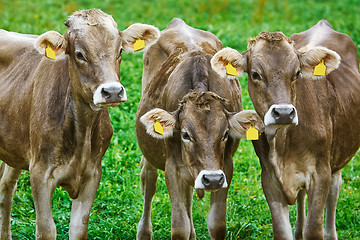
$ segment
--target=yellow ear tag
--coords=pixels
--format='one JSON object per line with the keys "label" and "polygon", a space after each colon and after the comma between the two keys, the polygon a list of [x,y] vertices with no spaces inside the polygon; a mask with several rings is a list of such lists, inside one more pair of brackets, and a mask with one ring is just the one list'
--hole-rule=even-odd
{"label": "yellow ear tag", "polygon": [[45,52],[46,57],[48,57],[48,58],[56,60],[56,56],[55,53],[51,47],[51,44],[50,44],[46,47]]}
{"label": "yellow ear tag", "polygon": [[154,131],[159,134],[162,135],[164,135],[163,127],[162,126],[158,120],[156,120],[156,122],[154,124]]}
{"label": "yellow ear tag", "polygon": [[316,67],[315,65],[314,71],[314,75],[317,76],[324,76],[326,71],[326,67],[324,63],[324,60],[322,60]]}
{"label": "yellow ear tag", "polygon": [[226,70],[228,75],[237,76],[237,72],[235,68],[234,68],[230,62],[229,61],[226,67]]}
{"label": "yellow ear tag", "polygon": [[246,135],[246,139],[249,140],[258,140],[259,138],[259,134],[258,130],[253,126],[255,125],[251,123],[250,128],[247,130]]}
{"label": "yellow ear tag", "polygon": [[137,51],[142,49],[145,48],[145,41],[139,38],[138,38],[133,45],[134,49],[134,51]]}

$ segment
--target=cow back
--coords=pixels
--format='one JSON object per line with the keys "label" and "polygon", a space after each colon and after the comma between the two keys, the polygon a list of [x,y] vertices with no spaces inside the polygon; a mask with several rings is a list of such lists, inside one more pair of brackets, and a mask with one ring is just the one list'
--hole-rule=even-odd
{"label": "cow back", "polygon": [[[294,34],[290,37],[295,43],[295,48],[300,51],[306,51],[309,47],[322,46],[337,52],[341,58],[341,62],[339,68],[328,75],[324,85],[318,82],[322,80],[304,80],[308,83],[307,87],[300,91],[301,87],[298,89],[300,97],[306,95],[305,92],[309,87],[316,90],[318,96],[324,95],[324,98],[318,98],[321,105],[326,109],[309,111],[310,103],[303,107],[303,114],[309,115],[315,111],[328,113],[330,125],[327,131],[332,133],[328,137],[332,138],[331,149],[330,153],[332,170],[336,171],[342,168],[351,158],[354,155],[360,144],[360,130],[359,132],[360,120],[358,117],[360,114],[360,85],[359,60],[356,47],[351,38],[347,35],[342,33],[336,32],[326,20],[321,20],[316,25],[304,32]],[[321,126],[321,123],[311,123],[315,126]],[[300,99],[297,103],[305,102]],[[298,85],[304,85],[302,82]]]}

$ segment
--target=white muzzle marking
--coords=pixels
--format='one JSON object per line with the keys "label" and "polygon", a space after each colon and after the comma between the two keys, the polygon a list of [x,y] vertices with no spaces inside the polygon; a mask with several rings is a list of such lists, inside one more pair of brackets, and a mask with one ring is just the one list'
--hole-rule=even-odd
{"label": "white muzzle marking", "polygon": [[202,170],[198,175],[195,181],[195,185],[194,188],[197,189],[207,189],[202,180],[205,174],[206,175],[211,176],[211,175],[215,176],[222,175],[224,179],[224,181],[221,186],[220,188],[224,188],[228,187],[227,180],[226,182],[226,177],[223,171],[221,170],[212,171],[206,170]]}

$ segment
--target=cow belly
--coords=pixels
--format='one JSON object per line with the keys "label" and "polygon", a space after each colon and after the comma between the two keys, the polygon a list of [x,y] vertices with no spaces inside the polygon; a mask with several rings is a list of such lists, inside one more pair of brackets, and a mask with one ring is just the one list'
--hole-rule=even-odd
{"label": "cow belly", "polygon": [[28,170],[29,168],[29,162],[21,156],[7,152],[7,151],[1,148],[0,149],[0,160],[4,161],[6,164],[14,168],[20,168],[18,169]]}

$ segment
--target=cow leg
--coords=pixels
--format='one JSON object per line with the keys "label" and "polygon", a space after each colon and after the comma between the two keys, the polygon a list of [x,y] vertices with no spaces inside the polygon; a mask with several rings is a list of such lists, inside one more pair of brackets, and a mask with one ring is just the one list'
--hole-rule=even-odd
{"label": "cow leg", "polygon": [[211,192],[210,208],[208,216],[208,229],[211,239],[217,239],[215,240],[225,239],[226,233],[226,200],[227,196],[228,188],[224,189],[221,189],[215,192]]}
{"label": "cow leg", "polygon": [[189,204],[185,202],[187,198],[189,202],[189,197],[187,193],[189,193],[188,188],[184,182],[178,177],[179,175],[177,171],[175,162],[172,158],[166,162],[165,173],[165,178],[168,191],[170,196],[172,213],[171,218],[171,237],[173,240],[178,239],[182,239],[186,240],[191,239],[193,226],[192,225],[192,221],[189,217],[187,207]]}
{"label": "cow leg", "polygon": [[274,182],[275,177],[271,178],[268,172],[263,168],[262,175],[262,185],[265,196],[269,206],[272,218],[273,230],[273,238],[278,240],[285,239],[283,240],[293,239],[291,225],[289,219],[289,210],[288,205],[286,199],[284,195],[280,189],[280,187],[277,182]]}
{"label": "cow leg", "polygon": [[303,229],[306,217],[305,204],[306,191],[307,190],[303,189],[298,192],[297,201],[297,216],[296,220],[294,233],[295,237],[296,240],[300,240],[303,239]]}
{"label": "cow leg", "polygon": [[41,240],[39,239],[48,240],[56,239],[56,227],[53,219],[52,212],[52,194],[56,187],[56,183],[51,175],[51,169],[45,169],[38,165],[30,165],[30,180],[34,202],[36,214],[36,239]]}
{"label": "cow leg", "polygon": [[329,194],[327,199],[326,206],[326,213],[325,228],[325,232],[324,239],[329,240],[336,240],[337,238],[335,222],[336,216],[336,206],[339,196],[340,189],[342,184],[341,171],[339,171],[332,174],[331,185]]}
{"label": "cow leg", "polygon": [[2,162],[0,166],[0,224],[0,240],[11,239],[11,228],[10,224],[11,210],[13,202],[13,198],[17,185],[17,181],[20,175],[22,170],[20,169],[13,168]]}
{"label": "cow leg", "polygon": [[137,235],[137,239],[141,240],[146,239],[152,239],[152,235],[151,212],[151,207],[152,199],[156,191],[156,185],[158,174],[158,170],[154,167],[142,156],[141,165],[141,180],[142,190],[144,197],[143,214],[138,226]]}
{"label": "cow leg", "polygon": [[82,183],[79,194],[77,198],[73,200],[72,204],[70,225],[69,230],[69,239],[74,240],[87,239],[87,231],[90,213],[100,181],[102,172],[101,162],[98,160],[98,165],[93,168],[88,168],[91,169],[88,177],[85,182]]}
{"label": "cow leg", "polygon": [[320,239],[324,239],[324,210],[326,202],[327,196],[328,196],[331,182],[331,175],[324,171],[319,174],[313,174],[308,192],[308,215],[306,219],[304,233],[304,239],[313,239],[311,240]]}
{"label": "cow leg", "polygon": [[[225,239],[226,233],[226,205],[228,190],[228,188],[224,188],[212,193],[211,192],[210,207],[208,218],[208,229],[211,239]],[[228,185],[231,183],[233,174],[233,166],[232,157],[225,158],[224,171]]]}

